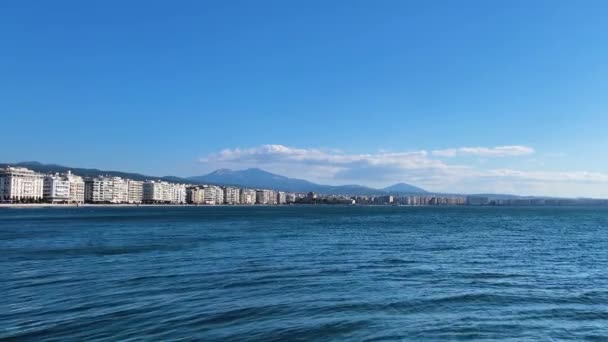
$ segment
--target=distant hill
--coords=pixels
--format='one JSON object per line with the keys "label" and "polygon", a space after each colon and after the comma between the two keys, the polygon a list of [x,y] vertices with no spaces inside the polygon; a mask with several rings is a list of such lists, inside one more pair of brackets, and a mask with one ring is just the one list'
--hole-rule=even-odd
{"label": "distant hill", "polygon": [[0,169],[9,166],[20,167],[24,167],[40,173],[63,173],[69,170],[74,174],[79,176],[86,177],[107,176],[127,178],[129,179],[141,181],[153,179],[158,179],[170,182],[193,184],[194,182],[188,179],[172,176],[157,177],[135,173],[94,169],[69,167],[55,164],[44,164],[33,161],[27,161],[29,162],[7,163],[0,163]]}
{"label": "distant hill", "polygon": [[[305,180],[287,177],[275,174],[256,168],[252,168],[244,170],[219,169],[206,175],[191,177],[187,179],[202,183],[207,183],[238,186],[248,188],[266,188],[284,191],[297,192],[313,192],[323,194],[340,194],[353,196],[362,195],[383,195],[389,193],[384,189],[376,189],[359,185],[346,185],[336,186],[316,184]],[[421,193],[425,193],[424,190],[401,182],[400,188],[406,190],[398,192]]]}
{"label": "distant hill", "polygon": [[32,161],[14,163],[0,163],[0,169],[9,166],[24,167],[40,173],[63,173],[69,171],[82,177],[113,176],[142,181],[153,179],[157,179],[169,182],[192,184],[201,184],[228,185],[246,188],[257,188],[306,193],[310,191],[321,194],[336,194],[352,196],[358,196],[367,195],[374,196],[392,194],[417,194],[427,193],[425,190],[402,182],[381,190],[359,185],[343,185],[337,186],[317,184],[306,180],[287,177],[275,174],[256,168],[241,170],[220,169],[205,175],[185,178],[173,176],[164,176],[160,177],[126,172],[85,168],[71,167],[54,164],[44,164]]}
{"label": "distant hill", "polygon": [[405,183],[399,183],[383,188],[382,190],[391,194],[399,194],[403,193],[414,194],[419,194],[428,193],[427,191],[421,188]]}

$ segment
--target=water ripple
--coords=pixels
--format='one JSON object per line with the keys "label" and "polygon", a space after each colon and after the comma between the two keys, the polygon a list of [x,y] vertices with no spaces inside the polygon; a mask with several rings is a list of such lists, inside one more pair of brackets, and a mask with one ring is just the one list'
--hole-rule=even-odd
{"label": "water ripple", "polygon": [[521,340],[608,340],[608,210],[595,208],[458,208],[318,207],[77,208],[0,211],[0,268],[3,272],[0,278],[0,341],[130,341],[151,340],[174,341],[282,341]]}

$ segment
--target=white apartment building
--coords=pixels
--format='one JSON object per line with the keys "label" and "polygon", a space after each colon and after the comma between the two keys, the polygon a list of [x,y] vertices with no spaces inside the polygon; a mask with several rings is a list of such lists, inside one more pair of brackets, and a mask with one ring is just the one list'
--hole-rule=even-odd
{"label": "white apartment building", "polygon": [[222,201],[226,204],[239,204],[240,202],[240,188],[226,187],[223,189],[224,193],[224,201]]}
{"label": "white apartment building", "polygon": [[143,199],[144,203],[153,203],[176,204],[182,204],[186,203],[187,192],[185,184],[178,184],[161,181],[146,181],[143,185]]}
{"label": "white apartment building", "polygon": [[286,193],[286,203],[295,203],[296,199],[296,194],[294,193]]}
{"label": "white apartment building", "polygon": [[168,183],[159,181],[147,181],[143,183],[143,202],[151,204],[154,203],[170,203],[170,193],[168,189]]}
{"label": "white apartment building", "polygon": [[65,176],[70,185],[70,192],[69,203],[84,203],[85,197],[85,183],[82,177],[74,175],[69,170]]}
{"label": "white apartment building", "polygon": [[193,186],[187,188],[186,202],[190,204],[200,204],[204,203],[204,189],[198,186]]}
{"label": "white apartment building", "polygon": [[186,202],[186,198],[187,194],[186,189],[186,185],[182,184],[169,183],[171,194],[171,203],[178,204],[185,204]]}
{"label": "white apartment building", "polygon": [[216,204],[216,197],[217,199],[216,192],[216,187],[214,186],[210,186],[204,185],[202,189],[203,193],[203,203],[205,204],[209,204],[213,205]]}
{"label": "white apartment building", "polygon": [[241,204],[245,204],[252,205],[256,203],[256,192],[255,190],[247,189],[241,189],[240,192],[240,202]]}
{"label": "white apartment building", "polygon": [[276,192],[272,190],[268,190],[269,192],[269,199],[268,204],[272,205],[276,205],[277,203],[277,192]]}
{"label": "white apartment building", "polygon": [[224,200],[224,191],[220,187],[211,185],[204,185],[200,187],[201,193],[202,202],[200,202],[204,204],[213,205],[222,204]]}
{"label": "white apartment building", "polygon": [[113,193],[113,183],[112,178],[106,177],[98,177],[85,180],[85,202],[94,203],[112,203],[114,198]]}
{"label": "white apartment building", "polygon": [[287,203],[286,194],[285,192],[280,191],[276,193],[276,200],[277,204],[285,204]]}
{"label": "white apartment building", "polygon": [[43,197],[46,202],[55,203],[68,203],[70,200],[70,182],[66,176],[58,174],[53,174],[51,175],[45,175],[43,181]]}
{"label": "white apartment building", "polygon": [[143,201],[143,182],[139,181],[129,180],[127,182],[127,202],[130,203],[142,203]]}
{"label": "white apartment building", "polygon": [[215,204],[219,205],[224,203],[224,191],[221,187],[215,186],[216,197],[215,200]]}
{"label": "white apartment building", "polygon": [[271,197],[273,192],[269,190],[265,190],[261,189],[263,190],[256,190],[256,204],[272,204]]}
{"label": "white apartment building", "polygon": [[112,198],[111,203],[129,203],[128,192],[128,180],[118,177],[112,177]]}
{"label": "white apartment building", "polygon": [[26,168],[14,167],[9,167],[5,169],[0,169],[0,202],[38,201],[43,198],[43,175],[40,174]]}

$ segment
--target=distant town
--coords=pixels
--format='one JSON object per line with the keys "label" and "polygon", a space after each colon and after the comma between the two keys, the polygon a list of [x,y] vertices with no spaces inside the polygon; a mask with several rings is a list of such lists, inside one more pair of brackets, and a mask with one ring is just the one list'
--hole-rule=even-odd
{"label": "distant town", "polygon": [[608,200],[586,199],[520,198],[506,198],[499,199],[488,196],[477,196],[425,194],[366,196],[353,196],[337,194],[319,194],[312,192],[302,193],[281,191],[274,189],[252,189],[229,186],[222,186],[211,184],[184,184],[152,179],[143,181],[111,176],[82,177],[70,172],[42,174],[24,167],[10,167],[0,168],[0,203],[26,204],[31,203],[66,204],[123,204],[208,205],[278,205],[301,204],[386,205],[428,206],[457,206],[461,205],[484,206],[490,205],[501,206],[525,206],[608,205]]}

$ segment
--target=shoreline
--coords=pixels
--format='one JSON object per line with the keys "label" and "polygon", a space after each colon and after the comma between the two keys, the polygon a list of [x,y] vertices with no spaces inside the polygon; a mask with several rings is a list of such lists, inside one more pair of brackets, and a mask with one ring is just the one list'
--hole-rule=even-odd
{"label": "shoreline", "polygon": [[118,204],[106,204],[108,203],[100,204],[89,203],[81,204],[62,204],[40,203],[30,203],[26,204],[20,203],[0,203],[0,208],[76,208],[93,207],[97,208],[102,207],[202,207],[225,206],[255,206],[253,205],[231,205],[227,204],[215,205],[204,205],[182,204],[130,204],[126,203]]}

